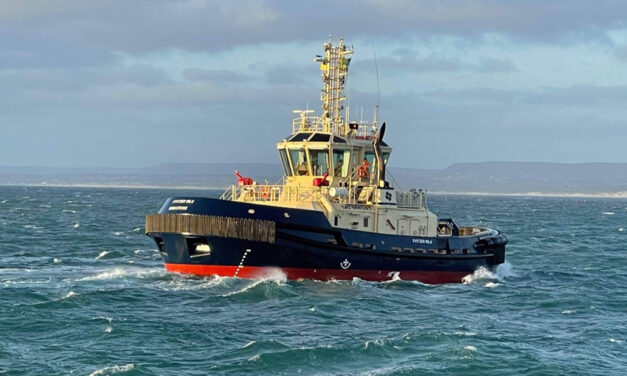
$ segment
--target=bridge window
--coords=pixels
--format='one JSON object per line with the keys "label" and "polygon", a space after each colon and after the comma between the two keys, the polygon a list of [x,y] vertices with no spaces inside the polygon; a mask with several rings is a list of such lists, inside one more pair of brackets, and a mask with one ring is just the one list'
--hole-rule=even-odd
{"label": "bridge window", "polygon": [[306,158],[306,154],[304,149],[289,149],[289,153],[293,169],[293,174],[299,176],[304,176],[309,174],[308,165]]}
{"label": "bridge window", "polygon": [[279,151],[284,170],[287,176],[291,176],[292,174],[291,167],[290,169],[289,161],[287,157],[287,153],[285,149],[279,149]]}
{"label": "bridge window", "polygon": [[337,150],[333,150],[334,176],[341,177],[346,177],[348,173],[350,165],[350,150]]}
{"label": "bridge window", "polygon": [[329,160],[328,154],[328,150],[309,150],[310,160],[311,161],[312,173],[313,176],[322,176],[326,172],[328,172],[328,165],[329,167],[328,158]]}

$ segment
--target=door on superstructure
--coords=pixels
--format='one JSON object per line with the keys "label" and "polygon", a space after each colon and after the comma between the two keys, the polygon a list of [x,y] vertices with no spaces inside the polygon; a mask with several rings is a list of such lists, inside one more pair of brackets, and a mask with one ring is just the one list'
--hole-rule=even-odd
{"label": "door on superstructure", "polygon": [[397,233],[400,235],[407,235],[409,234],[410,224],[407,218],[401,218],[397,220]]}

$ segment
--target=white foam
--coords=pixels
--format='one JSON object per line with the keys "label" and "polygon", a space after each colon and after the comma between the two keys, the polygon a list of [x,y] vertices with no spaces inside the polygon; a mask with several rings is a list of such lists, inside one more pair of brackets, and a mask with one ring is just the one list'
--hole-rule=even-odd
{"label": "white foam", "polygon": [[53,263],[56,264],[60,263],[61,261],[61,259],[57,258],[53,258]]}
{"label": "white foam", "polygon": [[367,340],[364,344],[364,349],[369,349],[367,348],[371,345],[381,346],[384,345],[385,341],[385,339],[383,338],[379,338],[381,339]]}
{"label": "white foam", "polygon": [[560,313],[564,314],[573,314],[577,312],[576,310],[565,310]]}
{"label": "white foam", "polygon": [[496,269],[496,273],[500,281],[503,278],[511,277],[515,277],[517,273],[514,273],[512,264],[506,261],[502,264],[498,265]]}
{"label": "white foam", "polygon": [[4,201],[0,201],[0,204],[4,204],[9,200],[2,200]]}
{"label": "white foam", "polygon": [[73,214],[77,212],[75,210],[65,209],[61,211],[64,213],[73,213]]}
{"label": "white foam", "polygon": [[500,283],[491,282],[489,282],[485,284],[485,287],[488,288],[494,288],[500,285],[498,284]]}
{"label": "white foam", "polygon": [[106,333],[110,333],[112,332],[112,328],[111,326],[107,326],[104,331]]}
{"label": "white foam", "polygon": [[613,338],[611,338],[610,337],[609,342],[614,343],[620,343],[624,342],[622,340],[618,340]]}
{"label": "white foam", "polygon": [[78,223],[74,223],[73,226],[74,229],[78,229],[80,227],[80,223],[76,222]]}
{"label": "white foam", "polygon": [[137,227],[133,229],[132,232],[138,232],[142,230],[142,227]]}
{"label": "white foam", "polygon": [[123,232],[119,231],[115,232],[113,232],[114,235],[119,236],[123,235]]}
{"label": "white foam", "polygon": [[396,272],[389,272],[387,276],[390,277],[392,277],[388,280],[383,282],[384,283],[390,283],[394,282],[401,281],[400,274],[400,272]]}
{"label": "white foam", "polygon": [[456,335],[461,336],[475,336],[478,334],[475,332],[468,332],[458,331],[453,333]]}
{"label": "white foam", "polygon": [[153,268],[149,269],[145,268],[130,268],[126,269],[120,268],[115,268],[110,270],[104,271],[95,275],[81,278],[76,281],[84,281],[107,280],[114,279],[123,277],[128,276],[143,277],[143,276],[161,273],[163,272],[163,268]]}
{"label": "white foam", "polygon": [[624,227],[623,229],[622,227],[618,229],[619,232],[623,232],[624,231]]}
{"label": "white foam", "polygon": [[499,280],[498,275],[490,271],[486,267],[481,266],[471,274],[467,275],[462,278],[462,284],[469,284],[481,280]]}
{"label": "white foam", "polygon": [[226,297],[246,292],[263,283],[268,282],[274,283],[278,285],[284,285],[287,280],[287,276],[281,270],[277,268],[278,269],[270,269],[262,274],[258,276],[254,280],[254,282],[248,285],[241,289],[221,295],[222,297]]}
{"label": "white foam", "polygon": [[478,351],[477,350],[477,348],[471,345],[466,345],[468,346],[464,346],[464,350],[474,352]]}
{"label": "white foam", "polygon": [[601,213],[604,215],[613,215],[616,213],[609,211]]}
{"label": "white foam", "polygon": [[246,348],[256,343],[256,341],[252,340],[254,341],[251,341],[245,344],[242,348]]}
{"label": "white foam", "polygon": [[109,251],[101,251],[97,257],[95,258],[96,260],[100,259],[104,257],[108,254],[109,254]]}
{"label": "white foam", "polygon": [[73,291],[69,291],[64,297],[63,299],[71,298],[72,297],[76,295]]}
{"label": "white foam", "polygon": [[93,317],[90,319],[100,320],[104,320],[110,323],[113,321],[113,317],[101,316],[97,316],[99,317]]}
{"label": "white foam", "polygon": [[134,369],[134,365],[133,363],[121,366],[116,365],[112,366],[108,366],[98,370],[90,374],[89,376],[111,375],[123,372],[128,372]]}

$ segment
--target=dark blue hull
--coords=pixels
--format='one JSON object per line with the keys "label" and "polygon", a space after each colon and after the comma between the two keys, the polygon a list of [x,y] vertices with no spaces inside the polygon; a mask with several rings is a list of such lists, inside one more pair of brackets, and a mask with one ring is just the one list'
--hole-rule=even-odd
{"label": "dark blue hull", "polygon": [[[278,270],[290,279],[309,278],[324,280],[361,278],[368,280],[388,280],[396,276],[402,279],[417,280],[428,283],[460,282],[463,277],[481,267],[489,267],[503,262],[506,238],[496,232],[488,237],[471,236],[423,237],[380,234],[353,230],[333,228],[321,212],[204,198],[177,197],[168,199],[160,211],[160,216],[169,216],[188,226],[185,230],[174,231],[170,228],[165,228],[162,220],[159,225],[147,226],[147,233],[157,242],[167,268],[171,271],[203,275],[218,275],[244,277],[260,277]],[[224,223],[223,219],[244,219],[240,226],[253,226],[257,223],[272,224],[271,235],[257,238],[253,230],[247,237],[244,230],[234,232],[232,223],[229,233],[210,233],[198,230],[202,224],[191,221],[208,217],[219,218],[218,224]],[[174,202],[185,202],[179,206]]]}

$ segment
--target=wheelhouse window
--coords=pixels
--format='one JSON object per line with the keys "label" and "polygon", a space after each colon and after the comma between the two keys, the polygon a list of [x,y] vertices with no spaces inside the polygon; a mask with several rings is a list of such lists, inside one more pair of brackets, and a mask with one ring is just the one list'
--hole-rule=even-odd
{"label": "wheelhouse window", "polygon": [[372,177],[376,170],[376,160],[375,156],[374,151],[366,151],[364,155],[364,157],[369,163],[370,167],[370,171],[369,172]]}
{"label": "wheelhouse window", "polygon": [[350,165],[350,150],[339,150],[335,149],[337,150],[333,150],[333,158],[334,172],[334,176],[339,177],[347,177]]}
{"label": "wheelhouse window", "polygon": [[311,163],[312,173],[313,176],[322,176],[326,172],[328,172],[329,162],[329,155],[328,150],[309,150],[310,159]]}
{"label": "wheelhouse window", "polygon": [[286,175],[288,176],[292,176],[292,171],[290,167],[288,158],[287,157],[287,153],[285,149],[279,149],[279,152],[280,156],[285,172]]}
{"label": "wheelhouse window", "polygon": [[[366,160],[370,163],[370,174],[372,175],[376,173],[377,167],[377,161],[375,157],[375,155],[373,151],[366,151],[364,156]],[[390,154],[389,152],[383,152],[382,155],[383,160],[385,165],[387,165],[387,164]]]}
{"label": "wheelhouse window", "polygon": [[304,149],[290,149],[289,154],[291,161],[293,169],[293,175],[300,176],[305,176],[309,174],[308,164],[306,158],[306,154]]}

